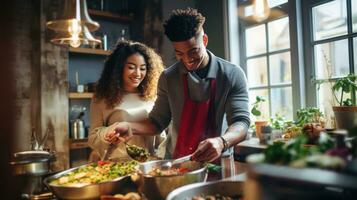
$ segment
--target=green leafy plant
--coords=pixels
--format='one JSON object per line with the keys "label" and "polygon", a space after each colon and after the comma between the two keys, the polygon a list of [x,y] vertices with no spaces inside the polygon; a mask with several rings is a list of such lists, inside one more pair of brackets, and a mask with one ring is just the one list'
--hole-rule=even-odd
{"label": "green leafy plant", "polygon": [[270,119],[270,123],[273,129],[282,130],[283,130],[286,122],[286,119],[282,116],[280,114],[276,113],[275,116],[275,118],[272,118]]}
{"label": "green leafy plant", "polygon": [[[332,88],[334,95],[335,98],[339,105],[340,106],[356,106],[356,92],[357,88],[356,81],[356,77],[354,74],[350,74],[346,76],[338,79],[333,85]],[[346,98],[344,96],[348,94],[350,94],[350,97]],[[339,93],[340,95],[338,98],[337,95],[335,95]]]}
{"label": "green leafy plant", "polygon": [[297,111],[297,116],[296,125],[301,127],[306,124],[309,123],[319,123],[322,125],[324,122],[324,116],[320,109],[316,107],[305,107],[307,108],[302,108]]}
{"label": "green leafy plant", "polygon": [[261,96],[256,96],[256,101],[252,104],[253,106],[251,110],[251,112],[254,116],[258,117],[262,115],[260,114],[262,114],[260,110],[259,111],[260,105],[261,103],[267,101]]}

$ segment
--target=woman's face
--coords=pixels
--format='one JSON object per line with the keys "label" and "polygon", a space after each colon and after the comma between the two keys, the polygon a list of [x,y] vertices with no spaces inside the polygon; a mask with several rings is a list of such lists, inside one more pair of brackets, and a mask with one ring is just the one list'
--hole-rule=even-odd
{"label": "woman's face", "polygon": [[125,91],[130,92],[138,92],[138,87],[145,77],[147,72],[147,68],[145,60],[143,56],[137,53],[128,57],[125,63],[123,73],[123,79],[124,87]]}

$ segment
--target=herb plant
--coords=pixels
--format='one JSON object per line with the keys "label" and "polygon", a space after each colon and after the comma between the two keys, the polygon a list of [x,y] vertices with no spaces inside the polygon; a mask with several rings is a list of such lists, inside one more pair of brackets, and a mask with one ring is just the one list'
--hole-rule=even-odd
{"label": "herb plant", "polygon": [[261,96],[256,96],[256,101],[252,104],[253,106],[251,110],[251,112],[254,116],[258,117],[261,116],[261,111],[259,109],[261,103],[267,101]]}
{"label": "herb plant", "polygon": [[[337,80],[333,85],[332,88],[334,95],[335,98],[339,105],[340,106],[356,106],[356,92],[357,88],[356,81],[356,77],[354,74],[350,74],[346,76]],[[344,99],[346,94],[350,94],[350,97]],[[340,92],[340,96],[338,97],[335,95],[339,93],[337,92]]]}

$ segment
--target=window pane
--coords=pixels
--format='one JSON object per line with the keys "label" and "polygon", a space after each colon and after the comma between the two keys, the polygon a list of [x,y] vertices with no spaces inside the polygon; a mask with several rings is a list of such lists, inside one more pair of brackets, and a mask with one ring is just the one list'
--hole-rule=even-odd
{"label": "window pane", "polygon": [[312,8],[313,22],[314,36],[314,40],[319,40],[346,34],[347,32],[347,13],[346,0],[335,0]]}
{"label": "window pane", "polygon": [[345,76],[345,75],[349,74],[348,40],[341,40],[340,41],[332,42],[319,45],[316,45],[314,50],[315,56],[315,62],[316,70],[315,74],[318,79],[325,79],[333,77]]}
{"label": "window pane", "polygon": [[268,82],[267,79],[267,61],[265,56],[263,57],[261,57],[247,60],[247,71],[249,87],[264,86],[266,86]]}
{"label": "window pane", "polygon": [[[279,6],[288,2],[288,0],[269,0],[268,3],[269,7],[271,8]],[[248,5],[244,7],[244,17],[246,17],[250,16],[254,14],[253,5],[251,4],[252,5]]]}
{"label": "window pane", "polygon": [[271,103],[272,112],[272,116],[275,116],[277,113],[283,116],[287,119],[291,120],[293,119],[292,96],[292,88],[290,87],[284,87],[282,88],[272,88],[271,91],[271,99],[272,105]]}
{"label": "window pane", "polygon": [[289,19],[288,17],[284,17],[284,18],[277,20],[268,23],[268,30],[269,36],[268,34],[269,42],[269,52],[278,50],[290,48],[289,26]]}
{"label": "window pane", "polygon": [[283,53],[272,55],[270,57],[270,61],[269,59],[270,65],[269,63],[270,69],[270,81],[273,86],[273,84],[286,83],[291,83],[291,67],[290,56],[290,52],[285,52],[287,53]]}
{"label": "window pane", "polygon": [[268,89],[258,89],[256,90],[250,90],[249,93],[249,100],[250,110],[252,109],[252,105],[255,101],[256,100],[256,96],[262,96],[266,101],[261,103],[261,105],[258,109],[261,111],[262,115],[258,117],[255,117],[255,116],[251,114],[251,118],[253,121],[260,120],[266,120],[270,119],[269,106],[269,96]]}
{"label": "window pane", "polygon": [[246,29],[245,34],[246,32],[246,53],[247,57],[264,53],[266,53],[266,35],[265,24],[261,25]]}
{"label": "window pane", "polygon": [[352,14],[353,28],[353,32],[357,32],[357,0],[352,0]]}

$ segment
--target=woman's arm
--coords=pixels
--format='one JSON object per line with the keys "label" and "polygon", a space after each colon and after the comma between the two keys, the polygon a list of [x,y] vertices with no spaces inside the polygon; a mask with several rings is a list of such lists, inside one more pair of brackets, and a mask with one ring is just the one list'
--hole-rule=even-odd
{"label": "woman's arm", "polygon": [[107,127],[105,125],[105,121],[103,113],[104,106],[98,101],[94,101],[94,99],[92,99],[90,107],[90,120],[91,124],[88,139],[88,144],[92,149],[97,150],[102,156],[103,154],[105,149],[107,149],[109,142],[105,140],[106,135],[110,130],[110,129],[114,130],[115,123],[111,126]]}

